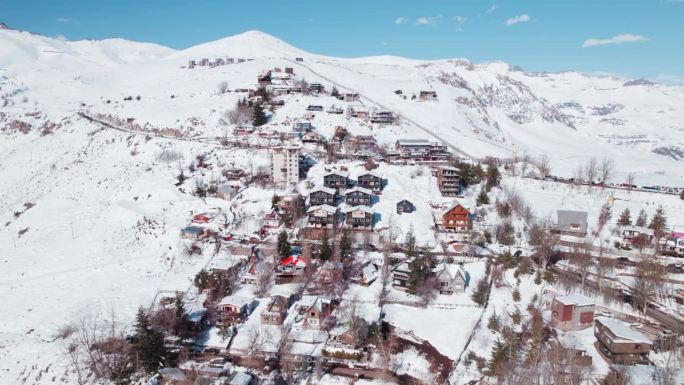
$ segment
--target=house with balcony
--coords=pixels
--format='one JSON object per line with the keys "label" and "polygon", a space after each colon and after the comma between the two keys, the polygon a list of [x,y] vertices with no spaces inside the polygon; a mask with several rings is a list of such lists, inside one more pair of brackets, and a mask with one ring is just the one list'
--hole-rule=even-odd
{"label": "house with balcony", "polygon": [[371,206],[373,194],[372,191],[366,188],[357,186],[351,189],[345,191],[345,201],[348,205],[355,206]]}
{"label": "house with balcony", "polygon": [[460,171],[458,168],[446,166],[441,166],[437,168],[437,182],[439,190],[443,196],[456,196],[461,194],[464,184],[460,175]]}
{"label": "house with balcony", "polygon": [[373,226],[373,222],[374,210],[367,206],[358,206],[348,209],[345,213],[345,223],[349,228],[363,230],[370,230]]}
{"label": "house with balcony", "polygon": [[309,205],[313,206],[324,205],[329,205],[334,206],[336,202],[336,190],[333,188],[325,187],[321,187],[309,193]]}
{"label": "house with balcony", "polygon": [[337,227],[338,221],[338,214],[339,210],[337,207],[323,204],[325,205],[311,206],[307,211],[307,215],[308,219],[307,224],[308,227],[319,228],[325,228],[332,229]]}

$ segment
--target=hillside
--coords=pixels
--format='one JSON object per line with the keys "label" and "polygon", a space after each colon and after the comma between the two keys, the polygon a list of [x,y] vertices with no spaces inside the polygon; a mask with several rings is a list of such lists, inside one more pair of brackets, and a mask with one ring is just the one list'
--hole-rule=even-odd
{"label": "hillside", "polygon": [[[400,117],[398,124],[378,125],[340,115],[317,113],[310,121],[323,136],[330,139],[339,125],[355,135],[372,135],[386,149],[402,138],[438,138],[460,156],[474,158],[549,155],[553,174],[571,177],[578,163],[594,157],[609,157],[616,163],[612,182],[623,183],[628,172],[635,173],[637,183],[682,186],[684,150],[684,88],[577,73],[527,73],[503,63],[473,63],[464,59],[425,61],[386,56],[350,59],[334,58],[308,53],[256,30],[182,50],[118,39],[73,42],[7,29],[0,29],[0,250],[0,303],[5,304],[0,320],[0,384],[69,382],[67,344],[56,336],[67,325],[74,325],[88,312],[112,313],[126,325],[139,306],[151,304],[158,295],[192,286],[191,277],[214,257],[209,246],[196,255],[188,255],[187,245],[178,236],[192,214],[210,208],[225,214],[226,232],[249,236],[260,229],[262,215],[270,211],[272,195],[286,191],[260,186],[244,186],[233,201],[193,196],[194,183],[222,179],[221,170],[230,167],[257,172],[270,172],[270,150],[221,146],[220,139],[233,138],[234,125],[226,122],[225,113],[247,94],[236,89],[257,89],[257,74],[275,67],[292,67],[299,78],[362,96],[355,106],[390,110]],[[382,214],[379,224],[401,238],[414,226],[418,243],[431,249],[440,247],[432,229],[431,206],[448,206],[454,199],[440,196],[428,167],[383,165],[377,170],[390,182],[375,208]],[[528,201],[537,201],[541,216],[551,216],[557,207],[589,209],[592,223],[609,195],[595,195],[541,181],[511,178],[508,182]],[[345,106],[331,95],[283,95],[283,106],[274,111],[266,128],[278,134],[290,131],[293,121],[301,117],[309,104]],[[684,207],[675,196],[621,193],[616,208],[648,206],[649,216],[658,204],[664,204],[673,222],[684,220]],[[85,120],[80,114],[115,117],[136,126],[140,131],[113,128]],[[242,58],[244,62],[214,67],[185,68],[191,59]],[[305,194],[330,166],[322,160],[296,188]],[[406,198],[414,202],[420,212],[414,216],[394,217],[396,201]],[[423,90],[437,91],[438,100],[421,102],[411,97]],[[450,358],[458,357],[466,332],[447,348]],[[411,327],[420,320],[400,317],[402,305],[394,305],[393,317]],[[190,169],[194,170],[185,184],[177,183],[180,171]],[[179,133],[177,139],[153,134],[163,128]],[[363,169],[360,161],[343,165],[358,175]],[[465,192],[464,203],[473,204],[478,191]],[[199,155],[210,165],[193,169]],[[262,139],[265,148],[281,142],[276,139]],[[420,338],[440,338],[427,329]],[[219,91],[220,82],[227,82],[229,92]],[[472,271],[484,270],[478,261]]]}

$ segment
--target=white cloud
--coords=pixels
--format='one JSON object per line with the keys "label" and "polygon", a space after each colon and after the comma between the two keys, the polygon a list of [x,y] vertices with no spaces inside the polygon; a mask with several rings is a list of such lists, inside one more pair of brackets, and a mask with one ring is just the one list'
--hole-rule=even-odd
{"label": "white cloud", "polygon": [[582,46],[583,48],[590,47],[606,45],[628,43],[649,41],[648,38],[640,35],[626,34],[621,34],[608,39],[598,39],[592,38],[585,40]]}
{"label": "white cloud", "polygon": [[442,14],[439,14],[435,16],[425,16],[417,18],[415,22],[414,23],[415,26],[436,25],[438,20],[444,17],[443,16]]}
{"label": "white cloud", "polygon": [[56,20],[57,22],[62,23],[68,23],[72,21],[72,19],[71,18],[63,17],[58,17]]}
{"label": "white cloud", "polygon": [[485,12],[487,14],[491,14],[496,11],[498,7],[495,5],[493,5],[489,7]]}
{"label": "white cloud", "polygon": [[468,18],[463,16],[454,16],[452,19],[455,23],[461,25],[467,22]]}
{"label": "white cloud", "polygon": [[520,14],[522,15],[515,16],[508,19],[505,22],[506,25],[509,26],[530,21],[530,16],[526,14]]}
{"label": "white cloud", "polygon": [[406,22],[408,20],[404,17],[397,17],[394,22],[396,25],[400,25]]}

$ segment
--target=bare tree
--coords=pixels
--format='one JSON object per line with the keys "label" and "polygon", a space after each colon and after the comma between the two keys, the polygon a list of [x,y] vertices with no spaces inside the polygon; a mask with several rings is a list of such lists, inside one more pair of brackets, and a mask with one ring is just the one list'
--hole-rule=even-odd
{"label": "bare tree", "polygon": [[570,254],[569,259],[575,266],[577,272],[581,278],[581,285],[584,289],[585,285],[587,276],[589,272],[589,268],[591,265],[591,244],[589,241],[585,241],[574,245]]}
{"label": "bare tree", "polygon": [[273,285],[273,272],[274,268],[273,263],[266,261],[260,261],[257,267],[257,271],[256,288],[255,293],[258,297],[262,297],[266,295],[269,291]]}
{"label": "bare tree", "polygon": [[591,158],[588,162],[585,167],[585,174],[587,181],[589,185],[588,189],[590,190],[593,183],[597,176],[598,168],[597,162],[596,158]]}
{"label": "bare tree", "polygon": [[223,94],[227,92],[228,90],[228,85],[227,81],[222,81],[217,84],[217,88],[218,94]]}
{"label": "bare tree", "polygon": [[582,162],[579,162],[576,167],[574,171],[573,177],[574,179],[574,185],[579,186],[582,182],[585,176],[585,168]]}
{"label": "bare tree", "polygon": [[604,157],[599,168],[599,172],[601,180],[602,184],[603,182],[603,186],[605,189],[605,185],[612,174],[614,167],[614,162],[611,158]]}
{"label": "bare tree", "polygon": [[543,178],[547,177],[550,173],[551,170],[550,165],[550,160],[549,156],[545,154],[541,154],[538,160],[538,168],[542,178]]}
{"label": "bare tree", "polygon": [[635,176],[633,172],[629,172],[627,175],[626,179],[627,189],[631,192],[633,188],[635,180]]}

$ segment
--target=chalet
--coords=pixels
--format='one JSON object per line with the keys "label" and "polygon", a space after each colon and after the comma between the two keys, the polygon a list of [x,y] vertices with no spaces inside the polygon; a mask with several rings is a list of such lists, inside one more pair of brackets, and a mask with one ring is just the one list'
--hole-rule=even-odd
{"label": "chalet", "polygon": [[395,152],[389,155],[395,158],[402,160],[412,161],[420,163],[425,163],[446,162],[449,156],[449,153],[446,146],[437,142],[433,142],[423,139],[400,139],[395,144]]}
{"label": "chalet", "polygon": [[595,306],[592,300],[584,296],[577,294],[570,294],[572,295],[558,296],[554,298],[551,305],[552,317],[552,322],[554,326],[564,331],[573,330],[581,330],[590,327],[593,322]]}
{"label": "chalet", "polygon": [[438,99],[437,96],[437,92],[435,91],[420,91],[419,96],[419,100],[422,101],[435,101]]}
{"label": "chalet", "polygon": [[374,282],[379,276],[379,271],[378,266],[372,263],[367,263],[356,275],[351,278],[352,282],[362,285],[367,286]]}
{"label": "chalet", "polygon": [[309,205],[313,206],[326,205],[335,206],[336,191],[334,188],[326,187],[322,187],[312,191],[309,195]]}
{"label": "chalet", "polygon": [[285,73],[289,74],[294,75],[294,71],[292,67],[285,67],[284,70]]}
{"label": "chalet", "polygon": [[302,120],[296,120],[293,124],[292,129],[293,133],[297,134],[301,136],[305,133],[313,130],[313,127],[310,121]]}
{"label": "chalet", "polygon": [[345,191],[345,201],[348,205],[357,206],[370,206],[372,202],[372,198],[373,194],[372,191],[366,188],[357,186],[351,189]]}
{"label": "chalet", "polygon": [[324,92],[325,88],[321,83],[310,83],[308,87],[311,92],[321,93]]}
{"label": "chalet", "polygon": [[368,135],[358,135],[354,136],[349,136],[348,141],[349,145],[356,148],[356,149],[374,151],[378,149],[378,145],[376,140],[374,136]]}
{"label": "chalet", "polygon": [[181,236],[183,239],[194,240],[199,240],[207,235],[207,229],[202,227],[194,226],[188,226],[181,230]]}
{"label": "chalet", "polygon": [[408,290],[408,284],[410,275],[412,271],[411,267],[412,259],[408,259],[403,261],[393,268],[391,272],[392,282],[392,286],[397,289],[404,291]]}
{"label": "chalet", "polygon": [[370,113],[370,123],[388,124],[392,123],[393,119],[393,115],[391,112],[387,111],[379,111],[375,112]]}
{"label": "chalet", "polygon": [[345,212],[345,222],[347,226],[356,229],[372,229],[373,223],[373,219],[374,211],[370,207],[364,206],[357,206],[349,209]]}
{"label": "chalet", "polygon": [[442,217],[442,226],[445,231],[468,231],[471,227],[471,215],[467,208],[458,203],[457,203],[444,213]]}
{"label": "chalet", "polygon": [[587,232],[587,212],[582,211],[562,210],[557,210],[557,224],[552,228],[552,232],[564,235],[568,235],[580,237],[586,236]]}
{"label": "chalet", "polygon": [[324,205],[310,207],[307,211],[308,219],[308,226],[316,228],[329,228],[331,229],[336,227],[338,222],[338,209],[337,207],[324,204]]}
{"label": "chalet", "polygon": [[295,58],[296,62],[302,62],[305,60],[301,57],[297,57]]}
{"label": "chalet", "polygon": [[355,102],[360,101],[360,97],[358,93],[344,93],[341,95],[341,99],[346,102]]}
{"label": "chalet", "polygon": [[382,178],[371,173],[365,173],[367,174],[360,175],[357,179],[357,186],[368,189],[374,192],[378,192],[382,190]]}
{"label": "chalet", "polygon": [[239,180],[245,176],[245,172],[243,169],[235,168],[228,168],[230,169],[225,169],[222,171],[222,175],[226,177],[226,179],[231,180]]}
{"label": "chalet", "polygon": [[399,201],[396,205],[396,210],[397,214],[407,213],[411,213],[415,210],[415,206],[409,201],[404,199],[404,200]]}
{"label": "chalet", "polygon": [[257,303],[253,298],[229,296],[224,298],[218,303],[217,308],[219,315],[218,323],[222,325],[233,325],[241,322],[249,316],[255,308]]}
{"label": "chalet", "polygon": [[308,111],[322,111],[324,110],[323,106],[319,105],[308,105],[306,109]]}
{"label": "chalet", "polygon": [[326,319],[331,316],[339,302],[326,297],[314,297],[312,301],[308,301],[308,303],[300,306],[299,311],[303,318],[303,323],[304,327],[314,329],[319,329],[323,326]]}
{"label": "chalet", "polygon": [[445,166],[437,167],[437,183],[442,196],[456,196],[461,194],[464,184],[460,175],[460,171],[458,168]]}
{"label": "chalet", "polygon": [[346,189],[348,185],[348,173],[346,172],[335,171],[329,173],[324,176],[324,186],[327,187],[339,190],[340,189]]}
{"label": "chalet", "polygon": [[309,131],[302,135],[301,140],[304,143],[317,143],[321,142],[321,135],[319,134],[315,131]]}
{"label": "chalet", "polygon": [[304,274],[307,264],[305,260],[299,255],[292,255],[281,260],[276,270],[282,275],[299,275]]}
{"label": "chalet", "polygon": [[331,105],[326,111],[327,113],[332,114],[342,114],[344,113],[344,109],[340,107],[336,107],[335,105]]}
{"label": "chalet", "polygon": [[627,364],[648,363],[647,357],[652,347],[652,343],[645,335],[626,324],[613,318],[600,317],[595,320],[594,334],[599,342],[601,353],[614,363],[621,364]]}
{"label": "chalet", "polygon": [[649,228],[636,226],[624,226],[621,230],[621,240],[620,245],[625,248],[630,248],[634,246],[642,246],[649,247],[653,244],[654,240],[655,234],[654,230]]}
{"label": "chalet", "polygon": [[288,303],[288,297],[277,295],[271,297],[271,301],[267,306],[261,313],[261,324],[268,325],[281,325],[284,321],[287,315]]}
{"label": "chalet", "polygon": [[271,211],[264,214],[262,218],[262,221],[265,227],[270,228],[275,228],[279,227],[282,221],[282,216],[278,210],[276,209],[272,209]]}
{"label": "chalet", "polygon": [[448,264],[444,262],[434,268],[432,271],[439,284],[438,291],[439,289],[440,294],[446,294],[463,293],[469,282],[469,274],[459,265]]}

